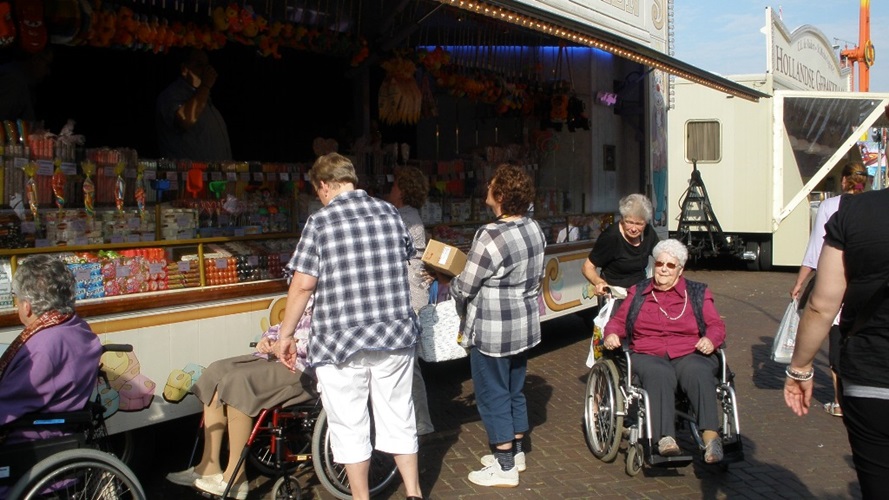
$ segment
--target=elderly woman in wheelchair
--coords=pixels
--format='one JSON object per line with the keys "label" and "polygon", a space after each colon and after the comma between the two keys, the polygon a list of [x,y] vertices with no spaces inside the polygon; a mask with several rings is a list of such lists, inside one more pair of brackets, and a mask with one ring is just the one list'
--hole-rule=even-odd
{"label": "elderly woman in wheelchair", "polygon": [[[253,428],[253,420],[263,409],[292,406],[316,398],[314,378],[305,363],[307,343],[311,320],[312,304],[311,298],[299,322],[296,337],[298,341],[296,370],[292,371],[277,360],[274,355],[280,325],[270,326],[256,346],[258,352],[215,361],[204,370],[191,390],[203,404],[203,430],[204,444],[199,463],[182,471],[169,473],[166,477],[171,482],[184,486],[192,486],[211,495],[221,496],[228,491],[230,497],[242,500],[248,496],[249,486],[243,467],[239,467],[239,455],[247,443]],[[220,455],[223,449],[223,440],[227,433],[229,443],[229,458],[223,471]]]}
{"label": "elderly woman in wheelchair", "polygon": [[[642,468],[637,443],[644,444],[649,463],[668,466],[686,465],[691,459],[683,454],[676,440],[677,415],[689,421],[693,429],[702,429],[701,435],[694,438],[702,448],[704,463],[718,463],[724,459],[723,438],[719,432],[727,426],[720,419],[720,406],[734,417],[733,392],[728,386],[728,396],[722,397],[728,383],[721,349],[726,333],[725,326],[714,306],[712,294],[704,284],[687,280],[681,276],[689,253],[681,242],[672,239],[659,242],[653,250],[654,276],[639,283],[629,290],[627,298],[605,328],[603,346],[610,351],[621,348],[625,341],[629,347],[625,360],[616,360],[613,355],[599,360],[591,372],[587,395],[586,422],[594,453],[604,459],[614,459],[622,432],[623,417],[638,419],[635,434],[631,435],[627,470]],[[677,390],[683,391],[691,411],[677,410]],[[627,372],[618,377],[619,365]],[[638,468],[630,465],[638,459]],[[635,402],[635,412],[629,409]],[[738,421],[732,420],[735,429]]]}
{"label": "elderly woman in wheelchair", "polygon": [[[91,395],[96,389],[103,346],[88,324],[75,313],[75,277],[60,259],[47,255],[35,255],[21,261],[13,277],[12,286],[16,310],[24,329],[0,355],[0,499],[67,498],[97,498],[144,499],[145,495],[135,476],[120,460],[95,448],[103,448],[106,433],[100,404],[91,401]],[[109,346],[107,350],[124,350],[130,346]]]}

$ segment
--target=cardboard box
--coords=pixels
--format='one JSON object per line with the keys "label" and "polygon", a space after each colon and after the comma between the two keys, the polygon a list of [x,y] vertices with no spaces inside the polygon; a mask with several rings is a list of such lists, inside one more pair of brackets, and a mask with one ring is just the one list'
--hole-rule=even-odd
{"label": "cardboard box", "polygon": [[457,248],[440,242],[435,240],[429,239],[426,249],[422,257],[422,261],[436,270],[454,277],[459,274],[465,266],[467,258],[466,254]]}

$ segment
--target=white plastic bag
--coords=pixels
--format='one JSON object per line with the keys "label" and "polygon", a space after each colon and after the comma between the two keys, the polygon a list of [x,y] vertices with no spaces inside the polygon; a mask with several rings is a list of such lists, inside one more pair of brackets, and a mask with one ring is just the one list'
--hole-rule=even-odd
{"label": "white plastic bag", "polygon": [[586,362],[586,367],[591,368],[595,362],[601,355],[604,348],[603,344],[604,340],[604,330],[605,326],[610,319],[613,307],[616,300],[610,296],[605,301],[594,320],[594,324],[589,353]]}
{"label": "white plastic bag", "polygon": [[458,338],[460,323],[460,318],[457,312],[454,299],[438,303],[426,305],[421,308],[418,314],[421,325],[421,331],[418,354],[422,360],[429,362],[439,362],[462,358],[468,356],[468,350],[460,345]]}
{"label": "white plastic bag", "polygon": [[799,320],[798,302],[795,298],[788,306],[777,331],[773,344],[771,357],[773,361],[784,364],[790,364],[794,349],[796,336]]}

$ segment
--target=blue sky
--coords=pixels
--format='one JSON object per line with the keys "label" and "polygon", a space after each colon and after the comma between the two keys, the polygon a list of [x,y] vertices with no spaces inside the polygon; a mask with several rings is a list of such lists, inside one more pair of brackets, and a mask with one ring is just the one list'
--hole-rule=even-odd
{"label": "blue sky", "polygon": [[[829,40],[841,46],[857,46],[860,2],[856,0],[786,0],[780,3],[765,2],[757,0],[674,0],[675,42],[675,57],[706,70],[722,75],[764,73],[767,67],[766,38],[760,30],[765,24],[765,8],[770,5],[777,14],[780,5],[783,12],[783,22],[790,31],[806,24],[813,25],[822,31]],[[870,92],[889,92],[889,0],[871,0],[870,10],[871,24],[871,38],[876,49],[875,65],[870,69]]]}

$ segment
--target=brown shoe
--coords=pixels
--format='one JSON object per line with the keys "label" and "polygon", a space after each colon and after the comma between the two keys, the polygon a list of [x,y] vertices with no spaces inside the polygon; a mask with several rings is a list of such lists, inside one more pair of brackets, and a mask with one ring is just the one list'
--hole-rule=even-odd
{"label": "brown shoe", "polygon": [[673,437],[669,436],[664,436],[659,440],[658,445],[658,452],[661,456],[668,457],[673,456],[677,456],[681,454],[681,450]]}

